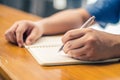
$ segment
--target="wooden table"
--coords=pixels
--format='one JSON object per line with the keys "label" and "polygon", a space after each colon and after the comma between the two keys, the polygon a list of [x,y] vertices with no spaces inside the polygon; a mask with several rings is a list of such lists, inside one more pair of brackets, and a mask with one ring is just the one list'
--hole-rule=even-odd
{"label": "wooden table", "polygon": [[0,5],[0,73],[3,77],[4,79],[9,80],[120,80],[120,63],[104,64],[100,64],[82,65],[74,65],[60,66],[44,67],[39,65],[27,51],[27,50],[23,48],[19,48],[19,47],[9,43],[5,40],[4,36],[4,32],[16,21],[24,19],[31,20],[39,20],[40,18],[36,16],[20,11],[16,10],[12,8],[7,7],[3,5]]}

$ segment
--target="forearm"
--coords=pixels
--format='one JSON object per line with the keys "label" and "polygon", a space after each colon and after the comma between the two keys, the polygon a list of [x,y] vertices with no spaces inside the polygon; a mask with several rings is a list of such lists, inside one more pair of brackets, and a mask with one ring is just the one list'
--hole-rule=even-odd
{"label": "forearm", "polygon": [[91,16],[89,14],[86,10],[82,9],[75,9],[73,10],[69,10],[63,11],[53,15],[38,22],[39,23],[44,23],[42,24],[43,30],[43,34],[45,35],[58,34],[63,33],[71,29],[77,28],[81,26],[79,25],[82,25],[84,22],[85,21]]}

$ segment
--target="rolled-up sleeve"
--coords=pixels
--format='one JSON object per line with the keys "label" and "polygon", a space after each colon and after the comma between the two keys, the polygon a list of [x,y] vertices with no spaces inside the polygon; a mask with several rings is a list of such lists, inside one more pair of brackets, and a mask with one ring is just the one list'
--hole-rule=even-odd
{"label": "rolled-up sleeve", "polygon": [[93,14],[96,18],[96,21],[103,27],[105,27],[107,23],[117,23],[119,21],[120,11],[120,0],[98,0],[96,3],[89,5],[86,7],[87,11],[89,12],[92,17]]}

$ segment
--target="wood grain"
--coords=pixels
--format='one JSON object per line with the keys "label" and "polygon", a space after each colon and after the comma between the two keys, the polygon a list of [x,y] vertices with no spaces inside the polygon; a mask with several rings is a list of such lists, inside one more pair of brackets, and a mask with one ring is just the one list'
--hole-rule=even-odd
{"label": "wood grain", "polygon": [[8,43],[5,39],[4,34],[7,29],[16,21],[25,19],[30,20],[34,20],[36,21],[41,19],[40,17],[17,10],[14,9],[3,5],[0,5],[0,72],[5,79],[8,80],[120,80],[120,63],[102,64],[88,64],[76,65],[58,66],[44,67],[39,65],[27,51],[27,50],[23,48],[19,48],[18,46]]}

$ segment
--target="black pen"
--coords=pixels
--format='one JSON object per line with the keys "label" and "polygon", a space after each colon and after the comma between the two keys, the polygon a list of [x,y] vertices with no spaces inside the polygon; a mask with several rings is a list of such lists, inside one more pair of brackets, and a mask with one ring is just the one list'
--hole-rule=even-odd
{"label": "black pen", "polygon": [[[89,26],[94,22],[95,16],[93,16],[89,18],[80,28],[80,29],[85,28]],[[62,45],[58,51],[59,52],[63,49],[64,45]]]}

